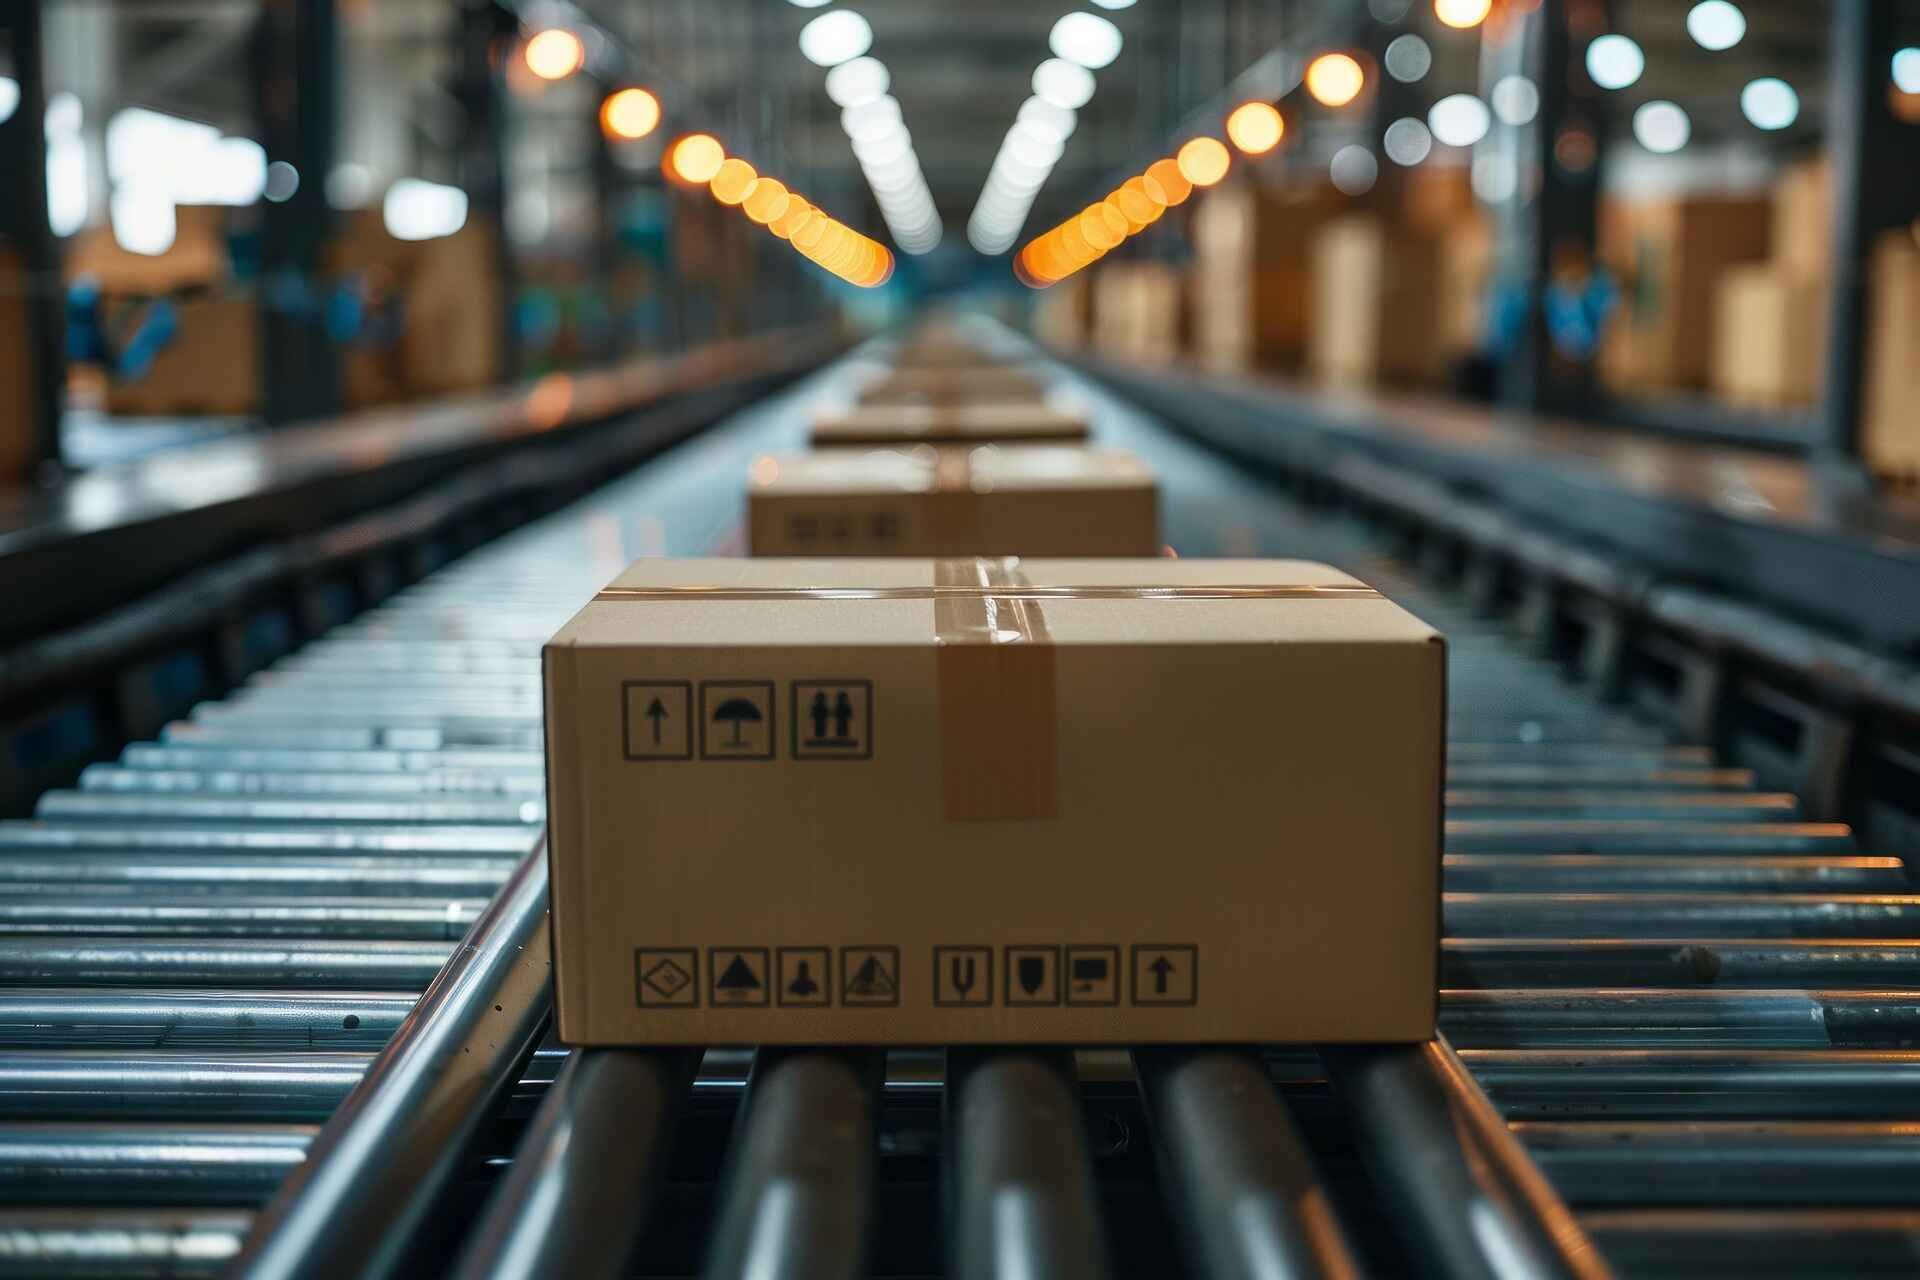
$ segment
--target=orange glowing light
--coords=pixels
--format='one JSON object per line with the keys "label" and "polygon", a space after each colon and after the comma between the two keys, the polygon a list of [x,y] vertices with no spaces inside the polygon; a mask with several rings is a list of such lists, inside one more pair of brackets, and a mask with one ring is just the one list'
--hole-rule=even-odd
{"label": "orange glowing light", "polygon": [[748,163],[735,157],[726,159],[719,167],[709,183],[709,188],[716,200],[728,205],[740,205],[746,200],[758,178],[756,170]]}
{"label": "orange glowing light", "polygon": [[583,66],[585,61],[585,46],[576,34],[561,28],[550,28],[537,33],[526,42],[523,56],[529,70],[541,79],[559,81],[571,76]]}
{"label": "orange glowing light", "polygon": [[1316,58],[1307,69],[1305,81],[1309,94],[1322,105],[1338,108],[1352,102],[1364,88],[1365,75],[1359,63],[1352,56],[1342,53],[1329,53]]}
{"label": "orange glowing light", "polygon": [[1192,183],[1187,179],[1175,159],[1163,159],[1150,166],[1143,178],[1143,186],[1150,198],[1167,207],[1179,206],[1191,195]]}
{"label": "orange glowing light", "polygon": [[1164,205],[1152,198],[1147,189],[1143,177],[1130,178],[1110,199],[1137,229],[1156,222],[1164,213]]}
{"label": "orange glowing light", "polygon": [[682,137],[673,144],[667,155],[667,166],[669,173],[680,181],[693,185],[705,185],[715,177],[726,159],[724,149],[716,139],[706,134],[696,133]]}
{"label": "orange glowing light", "polygon": [[789,200],[786,210],[768,226],[778,238],[790,240],[815,214],[815,210],[806,200],[794,193],[788,192]]}
{"label": "orange glowing light", "polygon": [[1203,136],[1191,140],[1182,146],[1177,154],[1176,161],[1180,174],[1195,187],[1207,187],[1216,184],[1226,176],[1230,167],[1230,154],[1224,144],[1212,137]]}
{"label": "orange glowing light", "polygon": [[753,184],[742,204],[743,210],[750,220],[762,225],[768,224],[784,215],[791,201],[785,185],[774,179],[762,177]]}
{"label": "orange glowing light", "polygon": [[816,209],[812,216],[793,233],[791,240],[796,249],[810,257],[823,239],[833,220]]}
{"label": "orange glowing light", "polygon": [[538,430],[549,430],[565,422],[572,407],[574,397],[572,380],[566,374],[554,373],[542,378],[528,392],[526,406],[528,420]]}
{"label": "orange glowing light", "polygon": [[1491,0],[1434,0],[1434,10],[1437,18],[1445,25],[1458,29],[1468,29],[1479,25],[1489,16],[1492,7]]}
{"label": "orange glowing light", "polygon": [[1284,119],[1275,107],[1266,102],[1255,101],[1245,103],[1234,109],[1225,122],[1229,141],[1242,152],[1251,155],[1260,155],[1272,151],[1283,139],[1285,128]]}
{"label": "orange glowing light", "polygon": [[1124,230],[1116,230],[1108,225],[1102,206],[1090,205],[1079,216],[1078,227],[1082,236],[1097,251],[1104,252],[1116,247],[1125,236]]}
{"label": "orange glowing light", "polygon": [[658,126],[661,118],[661,108],[658,99],[644,88],[626,88],[609,95],[603,102],[600,115],[603,130],[611,139],[634,140],[646,137]]}

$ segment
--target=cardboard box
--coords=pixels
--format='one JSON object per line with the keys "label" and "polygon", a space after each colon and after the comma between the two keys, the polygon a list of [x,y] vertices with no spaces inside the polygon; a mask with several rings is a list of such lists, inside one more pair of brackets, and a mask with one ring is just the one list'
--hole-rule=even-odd
{"label": "cardboard box", "polygon": [[1444,353],[1434,338],[1440,324],[1438,242],[1433,237],[1391,226],[1374,215],[1352,215],[1329,223],[1314,245],[1314,320],[1308,347],[1309,366],[1318,381],[1331,386],[1431,380],[1444,372]]}
{"label": "cardboard box", "polygon": [[[178,297],[166,301],[175,309],[175,330],[170,340],[158,350],[149,367],[134,376],[116,376],[107,383],[106,408],[111,414],[127,416],[238,416],[256,413],[260,406],[260,316],[256,302],[249,297],[211,293]],[[109,300],[103,308],[109,330],[125,335],[140,323],[138,316],[154,303],[148,300]]]}
{"label": "cardboard box", "polygon": [[1776,262],[1730,268],[1721,279],[1717,296],[1712,387],[1721,398],[1738,405],[1762,408],[1805,407],[1817,399],[1824,370],[1828,289],[1824,281],[1803,278]]}
{"label": "cardboard box", "polygon": [[1180,337],[1185,308],[1180,277],[1170,266],[1151,262],[1104,263],[1093,271],[1093,346],[1103,357],[1118,361],[1164,363],[1177,357],[1182,346]]}
{"label": "cardboard box", "polygon": [[862,389],[859,397],[861,404],[933,403],[982,400],[1037,399],[1045,392],[1042,385],[1033,375],[1018,367],[1006,365],[981,365],[961,368],[921,367],[897,368]]}
{"label": "cardboard box", "polygon": [[560,631],[544,650],[557,1032],[570,1045],[683,1045],[1414,1041],[1435,1029],[1445,661],[1437,633],[1329,567],[1280,561],[656,560],[634,565]]}
{"label": "cardboard box", "polygon": [[1865,422],[1862,434],[1863,451],[1870,468],[1879,474],[1911,480],[1920,479],[1920,246],[1904,232],[1894,231],[1882,236],[1872,256]]}
{"label": "cardboard box", "polygon": [[1764,260],[1769,248],[1769,205],[1759,199],[1689,198],[1603,204],[1599,256],[1621,285],[1621,303],[1602,340],[1597,363],[1604,381],[1623,392],[1642,393],[1650,389],[1705,388],[1713,361],[1713,322],[1718,282],[1730,266]]}
{"label": "cardboard box", "polygon": [[1314,237],[1342,209],[1345,200],[1329,188],[1274,190],[1245,181],[1210,191],[1191,216],[1194,257],[1189,286],[1193,352],[1200,365],[1219,370],[1298,369],[1305,357],[1313,309],[1311,260]]}
{"label": "cardboard box", "polygon": [[1771,224],[1771,252],[1774,263],[1797,277],[1824,278],[1830,273],[1833,250],[1832,209],[1830,170],[1824,159],[1814,158],[1788,167],[1780,176],[1773,189]]}
{"label": "cardboard box", "polygon": [[1058,348],[1076,348],[1088,344],[1091,332],[1091,290],[1085,273],[1077,273],[1040,292],[1034,303],[1032,327],[1035,336],[1044,344]]}
{"label": "cardboard box", "polygon": [[489,225],[475,219],[453,235],[422,243],[419,261],[407,284],[400,349],[406,384],[413,393],[432,395],[484,388],[498,381],[502,373],[504,288],[499,269],[498,233]]}
{"label": "cardboard box", "polygon": [[1015,443],[1085,441],[1090,431],[1085,417],[1052,409],[1037,400],[1028,401],[927,404],[868,405],[816,419],[810,432],[813,446]]}
{"label": "cardboard box", "polygon": [[1437,339],[1446,358],[1453,359],[1482,350],[1486,342],[1486,313],[1488,293],[1495,265],[1495,235],[1490,221],[1483,215],[1471,211],[1449,224],[1436,229],[1439,258]]}
{"label": "cardboard box", "polygon": [[926,556],[969,555],[1152,556],[1160,552],[1156,481],[1145,465],[1128,452],[1064,446],[1018,445],[968,448],[845,449],[763,457],[754,462],[747,496],[752,555]]}

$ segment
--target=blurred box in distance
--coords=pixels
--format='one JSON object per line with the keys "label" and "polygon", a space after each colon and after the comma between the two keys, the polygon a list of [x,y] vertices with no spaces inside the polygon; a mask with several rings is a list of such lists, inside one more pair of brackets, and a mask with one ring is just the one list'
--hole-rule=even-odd
{"label": "blurred box in distance", "polygon": [[1344,199],[1327,186],[1299,191],[1276,190],[1241,181],[1209,192],[1192,213],[1194,259],[1189,283],[1194,356],[1203,367],[1222,372],[1298,369],[1305,357],[1313,311],[1311,256],[1315,236],[1339,211]]}
{"label": "blurred box in distance", "polygon": [[1154,556],[1160,549],[1156,481],[1150,470],[1129,452],[1068,446],[1014,445],[824,450],[806,454],[769,455],[754,461],[749,479],[748,508],[751,553],[756,556],[940,556],[959,555]]}
{"label": "blurred box in distance", "polygon": [[1910,482],[1920,479],[1920,244],[1905,230],[1887,232],[1876,244],[1872,258],[1865,418],[1861,446],[1870,470]]}
{"label": "blurred box in distance", "polygon": [[502,313],[506,304],[499,269],[498,230],[476,218],[452,235],[424,242],[415,270],[408,281],[401,340],[401,357],[408,389],[423,396],[484,388],[499,380],[502,370]]}
{"label": "blurred box in distance", "polygon": [[1799,277],[1825,279],[1830,269],[1833,250],[1832,201],[1830,171],[1823,157],[1815,157],[1787,166],[1773,187],[1771,226],[1771,254],[1773,262]]}
{"label": "blurred box in distance", "polygon": [[1654,389],[1702,389],[1709,383],[1714,355],[1713,325],[1719,279],[1731,265],[1762,261],[1769,252],[1770,208],[1763,199],[1687,197],[1670,199],[1604,202],[1601,208],[1599,258],[1620,284],[1621,300],[1602,340],[1597,364],[1602,379],[1617,392],[1632,394]]}
{"label": "blurred box in distance", "polygon": [[1723,273],[1717,290],[1712,388],[1725,401],[1748,408],[1771,409],[1805,408],[1816,400],[1824,372],[1828,287],[1823,279],[1801,277],[1778,262],[1737,266]]}
{"label": "blurred box in distance", "polygon": [[1439,265],[1437,338],[1443,355],[1451,360],[1480,351],[1485,343],[1486,302],[1495,260],[1495,235],[1490,221],[1484,214],[1470,209],[1434,232],[1438,238]]}
{"label": "blurred box in distance", "polygon": [[897,367],[860,390],[859,400],[862,405],[990,400],[995,399],[1038,399],[1045,391],[1039,380],[1020,367],[980,364],[972,366],[943,366]]}
{"label": "blurred box in distance", "polygon": [[809,441],[816,447],[846,445],[940,443],[1000,443],[1085,441],[1090,431],[1085,417],[1051,408],[1039,401],[997,401],[869,405],[815,419]]}
{"label": "blurred box in distance", "polygon": [[116,371],[106,384],[105,402],[108,413],[123,416],[158,417],[210,415],[239,416],[256,413],[260,406],[260,311],[252,296],[207,292],[171,296],[163,299],[111,298],[102,303],[102,316],[107,329],[124,341],[151,319],[155,306],[173,310],[172,334],[152,353],[150,363]]}
{"label": "blurred box in distance", "polygon": [[1414,1041],[1433,1034],[1436,1002],[1445,647],[1432,629],[1338,571],[1308,562],[1157,560],[658,560],[636,563],[562,629],[544,649],[555,963],[559,1037],[575,1045],[1066,1043]]}
{"label": "blurred box in distance", "polygon": [[1093,346],[1097,353],[1113,361],[1164,364],[1176,359],[1180,353],[1184,307],[1180,275],[1166,264],[1150,262],[1115,262],[1101,264],[1092,270],[1093,312]]}
{"label": "blurred box in distance", "polygon": [[1033,304],[1032,330],[1036,338],[1044,344],[1056,348],[1071,349],[1085,346],[1090,341],[1092,294],[1087,276],[1084,272],[1075,274],[1040,292]]}
{"label": "blurred box in distance", "polygon": [[1431,381],[1443,373],[1445,353],[1436,338],[1441,328],[1439,243],[1432,235],[1394,227],[1371,214],[1354,214],[1329,222],[1315,241],[1312,290],[1314,317],[1309,339],[1308,362],[1317,382],[1333,386]]}

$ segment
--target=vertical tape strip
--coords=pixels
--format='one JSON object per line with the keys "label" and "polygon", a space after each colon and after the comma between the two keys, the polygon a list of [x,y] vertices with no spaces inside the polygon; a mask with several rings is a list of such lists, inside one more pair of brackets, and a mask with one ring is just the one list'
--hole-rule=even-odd
{"label": "vertical tape strip", "polygon": [[978,499],[972,491],[971,451],[963,447],[939,447],[935,455],[933,492],[928,500],[929,518],[935,547],[957,552],[983,549],[976,539],[978,520]]}
{"label": "vertical tape strip", "polygon": [[1038,599],[993,595],[992,587],[1030,587],[1015,559],[942,559],[934,562],[935,586],[986,589],[938,596],[934,602],[945,818],[949,821],[1003,821],[1049,819],[1056,816],[1057,764],[1056,655]]}

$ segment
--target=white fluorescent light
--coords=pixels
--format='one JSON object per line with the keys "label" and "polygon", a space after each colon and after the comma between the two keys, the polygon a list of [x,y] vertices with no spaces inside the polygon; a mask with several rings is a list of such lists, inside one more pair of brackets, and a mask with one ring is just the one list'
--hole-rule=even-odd
{"label": "white fluorescent light", "polygon": [[865,54],[872,45],[872,32],[867,20],[854,10],[832,10],[813,19],[804,26],[799,35],[799,48],[808,60],[822,67],[833,67]]}
{"label": "white fluorescent light", "polygon": [[1077,110],[1090,100],[1095,91],[1096,84],[1094,76],[1084,67],[1061,58],[1050,58],[1039,65],[1034,72],[1031,83],[1035,95],[1058,106],[1071,110]]}
{"label": "white fluorescent light", "polygon": [[1123,46],[1123,35],[1111,21],[1086,11],[1077,11],[1062,16],[1053,27],[1049,39],[1049,47],[1056,56],[1091,70],[1098,70],[1111,64],[1119,55]]}

